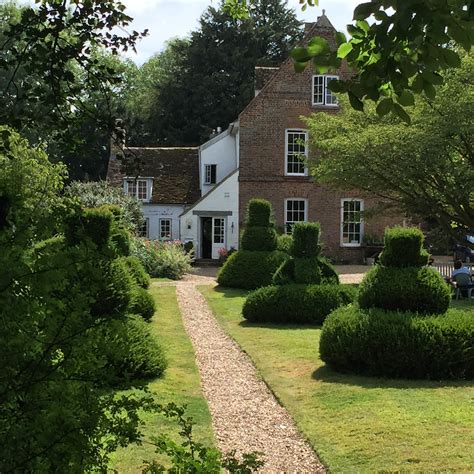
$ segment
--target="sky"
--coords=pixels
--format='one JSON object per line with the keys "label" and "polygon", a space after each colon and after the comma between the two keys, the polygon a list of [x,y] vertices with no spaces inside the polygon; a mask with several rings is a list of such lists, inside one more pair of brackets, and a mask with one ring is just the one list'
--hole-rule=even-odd
{"label": "sky", "polygon": [[[217,6],[220,2],[217,0],[121,0],[127,7],[127,14],[135,19],[128,29],[140,31],[149,28],[149,36],[137,44],[137,54],[131,53],[126,55],[139,64],[145,62],[149,57],[163,49],[166,41],[174,37],[184,37],[197,28],[199,17],[209,5]],[[310,22],[315,20],[322,13],[322,9],[326,9],[326,14],[337,30],[346,31],[346,25],[351,22],[353,10],[363,0],[319,0],[319,7],[309,7],[302,13],[298,0],[289,0],[288,6],[295,9],[298,18],[302,21]]]}

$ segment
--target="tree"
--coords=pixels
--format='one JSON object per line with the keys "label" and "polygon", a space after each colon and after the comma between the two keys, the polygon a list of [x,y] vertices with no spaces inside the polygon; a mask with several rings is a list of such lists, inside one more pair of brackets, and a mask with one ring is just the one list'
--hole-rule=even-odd
{"label": "tree", "polygon": [[474,66],[474,54],[459,53],[462,59],[460,68],[445,70],[436,99],[420,98],[412,109],[413,124],[409,126],[394,117],[378,118],[374,106],[368,106],[365,115],[353,110],[347,101],[343,101],[340,114],[334,115],[319,113],[307,119],[313,146],[317,151],[317,158],[311,162],[311,172],[318,181],[331,183],[345,189],[358,188],[379,196],[424,220],[432,220],[441,226],[445,232],[457,237],[464,232],[474,229],[474,121],[474,82],[472,74]]}
{"label": "tree", "polygon": [[[354,11],[354,24],[348,25],[349,40],[342,31],[336,34],[338,49],[332,50],[324,38],[317,37],[312,39],[307,47],[297,48],[292,52],[296,70],[301,71],[312,63],[321,74],[331,69],[337,69],[344,58],[356,73],[352,78],[331,82],[331,91],[347,93],[351,106],[357,110],[363,110],[365,103],[370,100],[378,103],[377,112],[381,116],[392,112],[409,123],[410,117],[404,108],[414,103],[414,94],[423,93],[432,100],[436,93],[436,87],[443,83],[442,71],[448,67],[458,67],[460,62],[459,54],[449,46],[451,42],[469,51],[474,41],[474,11],[470,0],[403,0],[373,0],[357,5]],[[258,4],[260,0],[227,0],[228,10],[241,17],[248,14],[248,5]],[[318,4],[318,0],[302,0],[303,9]]]}

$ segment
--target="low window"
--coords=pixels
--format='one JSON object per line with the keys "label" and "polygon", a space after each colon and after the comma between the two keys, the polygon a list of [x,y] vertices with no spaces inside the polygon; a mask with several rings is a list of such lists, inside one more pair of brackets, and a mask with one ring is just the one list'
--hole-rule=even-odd
{"label": "low window", "polygon": [[213,242],[215,244],[224,244],[225,240],[225,220],[222,218],[214,218]]}
{"label": "low window", "polygon": [[217,165],[213,164],[208,164],[210,165],[205,165],[205,183],[203,184],[215,184],[216,182],[216,173]]}
{"label": "low window", "polygon": [[172,220],[170,219],[160,219],[159,224],[159,238],[162,240],[171,240],[172,236]]}
{"label": "low window", "polygon": [[319,75],[315,75],[313,78],[312,105],[338,106],[337,96],[328,88],[329,83],[333,80],[338,80],[340,76]]}
{"label": "low window", "polygon": [[285,202],[285,233],[291,233],[294,223],[308,220],[307,219],[307,201],[304,199],[287,199]]}
{"label": "low window", "polygon": [[125,194],[135,197],[142,201],[149,201],[151,197],[151,180],[145,179],[127,179],[124,184]]}
{"label": "low window", "polygon": [[138,232],[139,237],[149,238],[149,218],[145,218],[141,226],[139,227]]}
{"label": "low window", "polygon": [[306,130],[295,130],[291,129],[286,131],[286,175],[306,175],[306,170],[305,161],[307,157],[307,143],[308,135]]}
{"label": "low window", "polygon": [[360,246],[363,238],[363,200],[357,199],[343,199],[341,207],[341,246]]}

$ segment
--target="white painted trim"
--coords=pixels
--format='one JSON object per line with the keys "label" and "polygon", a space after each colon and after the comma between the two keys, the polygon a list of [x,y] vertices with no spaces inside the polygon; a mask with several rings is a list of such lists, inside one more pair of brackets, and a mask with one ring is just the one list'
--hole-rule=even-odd
{"label": "white painted trim", "polygon": [[[158,236],[159,240],[172,240],[173,236],[173,219],[169,217],[162,217],[164,218],[159,218],[158,225]],[[169,239],[166,239],[161,236],[162,227],[161,229],[162,220],[163,221],[169,221],[169,232],[170,236]]]}
{"label": "white painted trim", "polygon": [[364,209],[364,200],[359,198],[341,198],[340,215],[340,247],[361,247],[364,235],[364,220],[361,216],[360,227],[360,243],[343,243],[343,236],[344,202],[349,201],[356,201],[361,203],[359,212],[363,213]]}
{"label": "white painted trim", "polygon": [[[141,203],[150,203],[153,193],[153,183],[154,179],[150,177],[144,177],[138,176],[140,177],[127,177],[123,178],[123,184],[124,194],[128,196],[128,181],[136,181],[136,193],[134,197],[138,199]],[[142,199],[138,198],[138,181],[146,181],[147,189],[147,195],[146,199]]]}
{"label": "white painted trim", "polygon": [[[339,79],[339,75],[324,75],[321,74],[317,75],[312,75],[311,100],[312,106],[319,106],[331,108],[335,108],[339,107],[339,103],[333,104],[327,104],[326,101],[327,89],[327,85],[328,79]],[[315,85],[315,77],[323,77],[323,85],[322,102],[315,102],[314,99],[315,95],[314,91]]]}
{"label": "white painted trim", "polygon": [[297,197],[293,197],[289,198],[285,198],[284,203],[284,214],[283,218],[284,226],[284,232],[286,235],[286,226],[288,222],[286,219],[287,215],[287,205],[288,201],[303,201],[305,202],[304,213],[304,222],[308,222],[308,200],[307,198]]}
{"label": "white painted trim", "polygon": [[288,170],[288,136],[290,132],[300,133],[304,133],[305,137],[305,158],[308,159],[308,133],[307,129],[288,128],[290,129],[285,129],[285,150],[284,148],[285,156],[285,163],[284,176],[308,176],[308,168],[305,164],[304,173],[289,173]]}

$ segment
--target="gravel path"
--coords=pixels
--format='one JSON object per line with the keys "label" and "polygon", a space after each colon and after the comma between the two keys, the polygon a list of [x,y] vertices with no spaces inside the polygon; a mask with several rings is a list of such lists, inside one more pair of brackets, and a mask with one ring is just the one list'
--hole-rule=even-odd
{"label": "gravel path", "polygon": [[210,408],[215,436],[219,447],[224,453],[235,449],[238,453],[256,451],[262,452],[265,462],[262,472],[275,473],[322,473],[326,471],[309,445],[298,432],[293,421],[287,412],[278,402],[258,375],[248,356],[242,352],[235,342],[225,334],[216,321],[201,293],[194,287],[198,283],[204,283],[200,277],[184,281],[176,282],[178,301],[186,330],[193,344],[200,373],[203,391]]}

